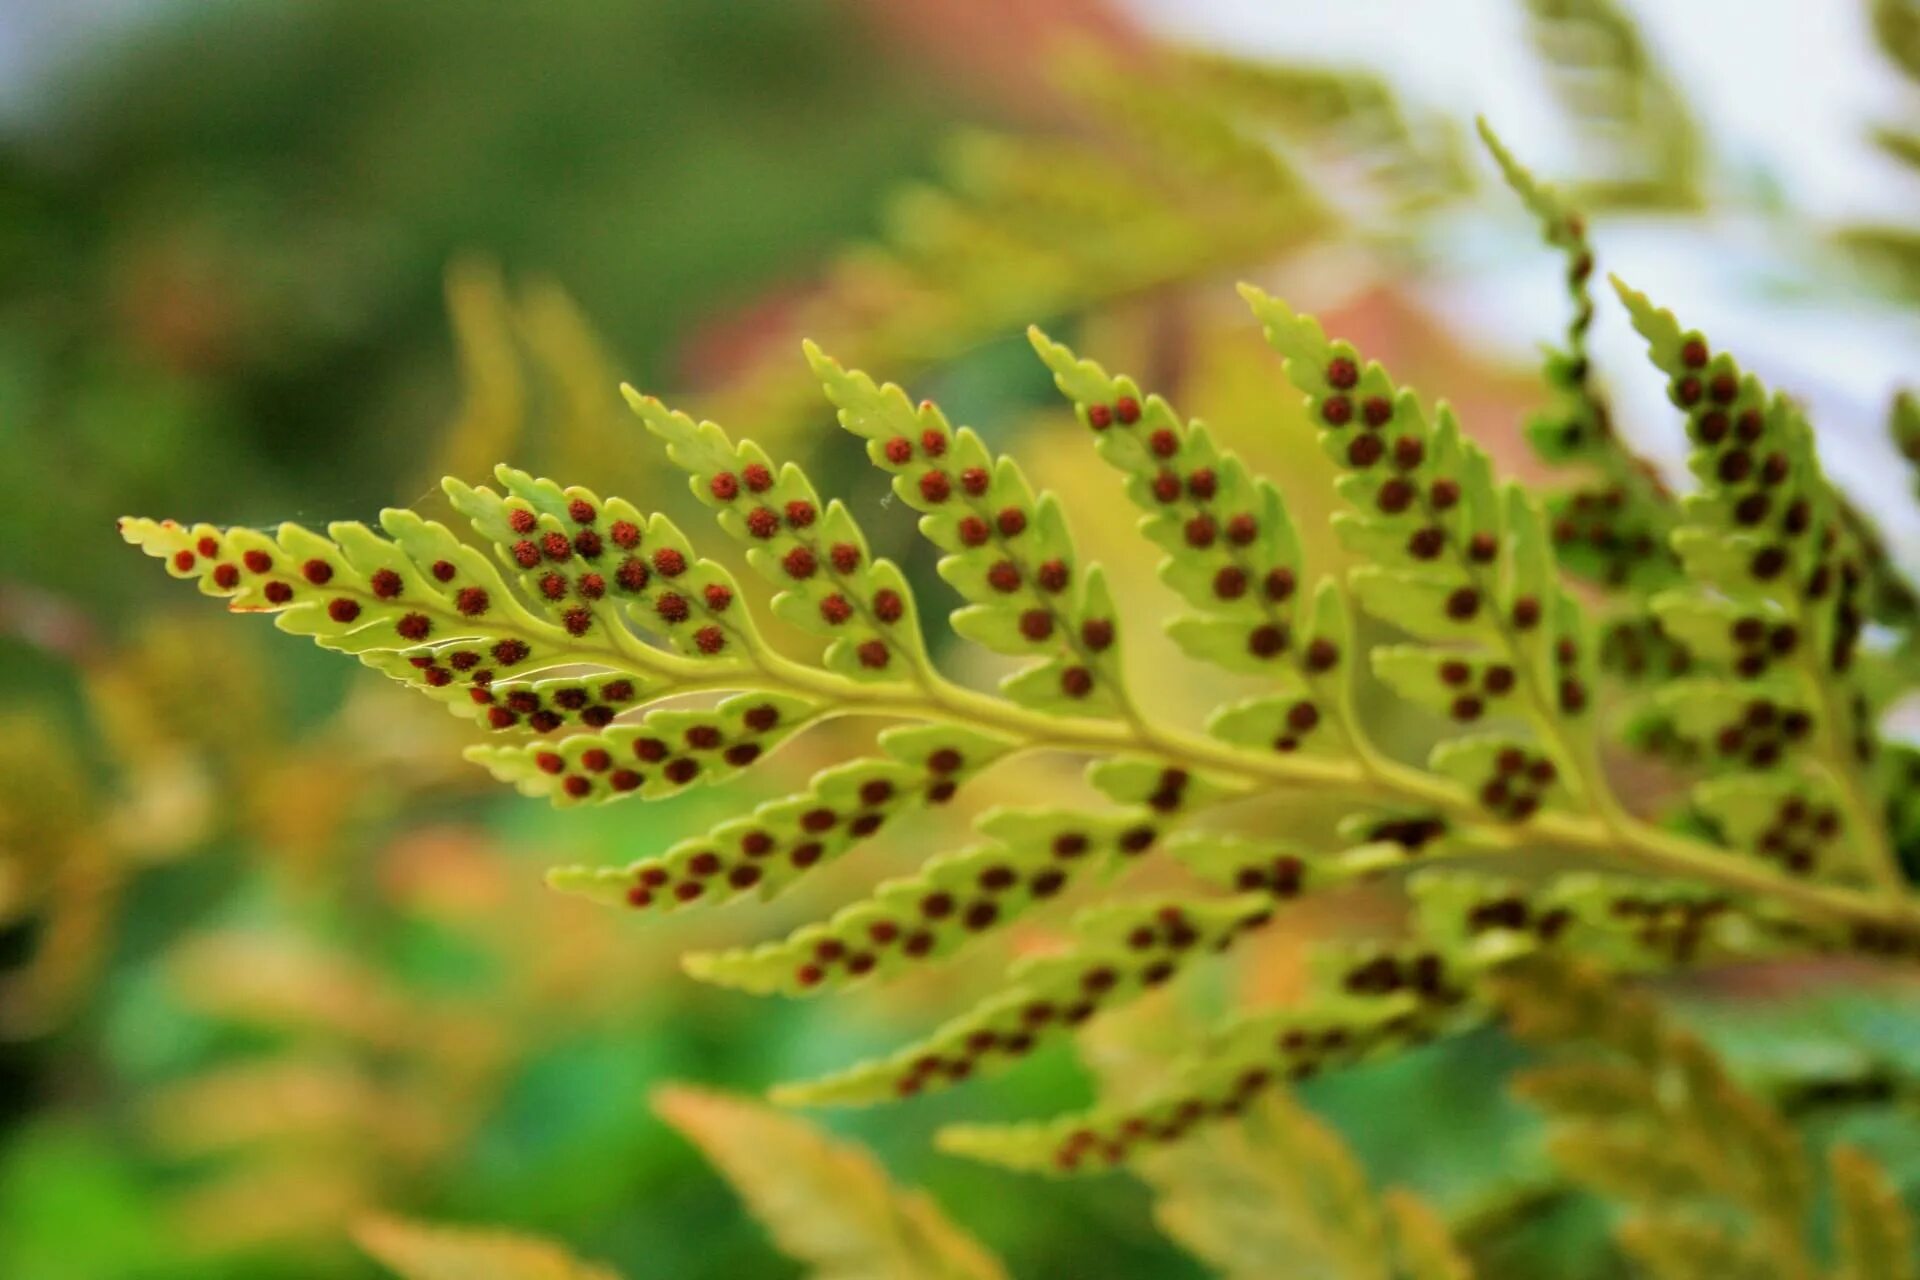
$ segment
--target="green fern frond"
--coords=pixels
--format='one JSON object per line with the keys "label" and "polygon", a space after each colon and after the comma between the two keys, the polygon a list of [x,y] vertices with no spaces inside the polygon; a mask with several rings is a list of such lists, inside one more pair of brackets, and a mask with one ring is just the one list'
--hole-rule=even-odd
{"label": "green fern frond", "polygon": [[[1868,547],[1822,476],[1799,414],[1635,295],[1625,296],[1693,421],[1702,490],[1680,507],[1674,540],[1689,574],[1652,602],[1667,636],[1701,655],[1701,670],[1654,690],[1655,708],[1707,764],[1685,830],[1650,823],[1619,794],[1602,752],[1597,630],[1563,580],[1547,507],[1496,472],[1457,421],[1277,298],[1243,290],[1318,427],[1347,506],[1332,522],[1358,567],[1314,582],[1279,491],[1169,404],[1035,332],[1035,348],[1135,507],[1165,582],[1191,610],[1168,623],[1182,650],[1255,686],[1183,727],[1147,719],[1126,688],[1112,594],[1069,536],[1060,502],[936,408],[807,349],[828,398],[938,550],[960,637],[1026,660],[995,696],[953,683],[934,662],[906,576],[799,467],[632,391],[628,403],[774,594],[769,610],[825,651],[799,658],[761,632],[743,586],[661,514],[501,467],[498,492],[449,480],[446,490],[493,556],[405,510],[319,533],[288,524],[274,533],[127,519],[122,535],[236,610],[263,613],[477,718],[495,737],[469,753],[498,777],[558,805],[653,799],[756,767],[782,743],[832,718],[888,718],[874,753],[823,768],[806,788],[622,867],[560,868],[553,884],[611,904],[667,912],[777,891],[1005,762],[1042,753],[1082,758],[1097,803],[990,809],[975,821],[980,837],[777,941],[689,957],[697,977],[761,993],[814,994],[911,972],[1036,911],[1092,872],[1162,850],[1220,895],[1100,904],[1079,915],[1062,950],[1022,962],[981,1004],[899,1051],[782,1093],[789,1101],[873,1103],[1010,1068],[1041,1042],[1179,974],[1299,898],[1365,879],[1405,889],[1411,910],[1401,931],[1318,949],[1308,996],[1296,1008],[1231,1016],[1154,1096],[1020,1126],[955,1128],[943,1144],[1015,1166],[1059,1172],[1105,1169],[1251,1105],[1268,1086],[1390,1054],[1486,1020],[1488,975],[1543,949],[1635,973],[1793,952],[1920,953],[1920,914],[1897,888],[1885,813],[1899,782],[1875,750],[1870,700],[1851,683]],[[1371,676],[1432,718],[1432,748],[1418,764],[1359,714]],[[1253,802],[1313,795],[1341,819],[1327,835],[1244,829]],[[1219,168],[1245,159],[1195,117],[1150,103],[1168,142]],[[1585,254],[1560,205],[1508,159],[1509,174],[1555,236]]]}
{"label": "green fern frond", "polygon": [[[955,140],[935,180],[903,191],[888,202],[881,238],[841,257],[794,327],[861,365],[908,369],[950,358],[1028,321],[1077,314],[1220,272],[1269,261],[1295,247],[1337,234],[1350,221],[1376,236],[1405,237],[1407,219],[1453,202],[1472,187],[1463,131],[1455,120],[1409,106],[1380,75],[1363,69],[1267,62],[1169,46],[1142,58],[1078,47],[1057,58],[1053,84],[1076,112],[1076,132],[1033,136],[971,131]],[[806,404],[784,360],[755,366],[720,402],[721,416],[779,425],[797,421]]]}
{"label": "green fern frond", "polygon": [[1172,980],[1187,962],[1229,949],[1241,933],[1261,927],[1272,918],[1271,898],[1259,894],[1214,901],[1125,902],[1088,909],[1074,921],[1075,945],[1062,952],[1024,959],[1010,969],[1007,986],[972,1010],[948,1022],[923,1041],[876,1062],[860,1065],[820,1081],[780,1088],[775,1099],[793,1105],[864,1104],[936,1090],[973,1077],[1003,1071],[1051,1039],[1069,1033],[1099,1012],[1107,1012]]}

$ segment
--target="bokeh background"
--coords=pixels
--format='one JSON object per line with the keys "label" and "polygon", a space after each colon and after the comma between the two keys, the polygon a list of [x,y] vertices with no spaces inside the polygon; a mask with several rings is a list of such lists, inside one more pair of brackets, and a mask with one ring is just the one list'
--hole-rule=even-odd
{"label": "bokeh background", "polygon": [[[0,1275],[11,1278],[372,1276],[343,1226],[368,1208],[547,1232],[640,1278],[792,1275],[718,1178],[648,1109],[649,1090],[674,1078],[756,1089],[891,1047],[992,986],[999,957],[1046,943],[1046,919],[951,971],[852,999],[793,1006],[699,988],[675,964],[685,948],[773,937],[962,833],[882,840],[789,902],[646,926],[543,890],[547,865],[640,857],[832,757],[832,740],[795,750],[777,778],[662,805],[559,814],[494,789],[458,756],[470,728],[300,641],[210,611],[113,536],[121,513],[245,523],[370,517],[390,503],[447,515],[433,480],[506,460],[690,517],[683,483],[625,416],[614,387],[625,378],[805,461],[939,602],[928,551],[807,386],[799,335],[941,402],[1066,494],[1078,534],[1115,567],[1147,564],[1020,336],[1032,319],[1164,390],[1286,480],[1305,528],[1324,527],[1326,474],[1230,286],[1250,276],[1316,309],[1423,390],[1451,398],[1486,443],[1519,470],[1537,347],[1561,328],[1555,262],[1467,139],[1485,111],[1519,153],[1589,197],[1605,266],[1656,292],[1814,407],[1830,463],[1913,566],[1920,525],[1882,423],[1889,396],[1920,373],[1920,15],[1899,2],[1611,4],[1111,0],[460,4],[445,0],[0,0],[0,743]],[[1608,1275],[1592,1217],[1529,1184],[1537,1134],[1492,1085],[1509,1051],[1478,1039],[1307,1091],[1376,1170],[1479,1222],[1486,1255],[1515,1275]],[[1088,1097],[1087,1076],[1062,1052],[1001,1080],[877,1114],[830,1117],[1029,1276],[1197,1277],[1205,1271],[1154,1230],[1149,1192],[1123,1178],[1063,1185],[1008,1177],[933,1153],[927,1135],[956,1117],[1038,1114]],[[1726,1029],[1762,1069],[1844,1025],[1865,1055],[1835,1071],[1920,1062],[1920,1040],[1872,994],[1774,999]],[[1680,435],[1617,316],[1598,338],[1624,429],[1651,458],[1676,465]],[[1288,996],[1298,942],[1275,943],[1166,997],[1171,1007]],[[1136,656],[1161,713],[1190,720],[1223,689],[1178,675],[1150,646]],[[1920,1139],[1852,1112],[1861,1130],[1920,1172]],[[1166,607],[1138,572],[1122,606],[1142,623]],[[1071,785],[1066,771],[1007,780],[1000,799]],[[992,666],[942,641],[952,669],[990,679]]]}

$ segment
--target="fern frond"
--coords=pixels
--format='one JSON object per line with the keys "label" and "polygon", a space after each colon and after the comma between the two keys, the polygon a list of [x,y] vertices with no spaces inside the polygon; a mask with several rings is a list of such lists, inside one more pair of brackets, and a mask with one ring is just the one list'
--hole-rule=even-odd
{"label": "fern frond", "polygon": [[1190,655],[1242,672],[1264,675],[1286,666],[1301,670],[1305,650],[1314,649],[1313,675],[1326,676],[1339,664],[1338,637],[1295,637],[1301,584],[1298,539],[1277,488],[1252,474],[1235,454],[1219,451],[1202,425],[1183,423],[1161,397],[1144,395],[1132,379],[1111,377],[1095,363],[1082,360],[1035,328],[1028,336],[1083,422],[1095,433],[1095,450],[1127,478],[1127,496],[1145,512],[1140,531],[1166,553],[1159,566],[1160,578],[1194,606],[1213,616],[1176,618],[1167,630]]}
{"label": "fern frond", "polygon": [[[1063,94],[1096,127],[1073,135],[1035,138],[993,133],[966,134],[952,147],[937,182],[906,190],[891,202],[882,239],[842,256],[818,295],[802,308],[794,330],[854,363],[910,371],[1041,318],[1079,312],[1239,265],[1262,261],[1333,230],[1338,219],[1288,159],[1270,144],[1271,123],[1204,87],[1213,79],[1168,57],[1148,67],[1083,50],[1063,60],[1055,78]],[[800,420],[811,403],[781,353],[748,373],[723,399],[724,416],[780,427]]]}
{"label": "fern frond", "polygon": [[[1713,839],[1657,828],[1626,812],[1600,762],[1593,632],[1561,582],[1543,507],[1496,475],[1456,422],[1279,300],[1246,291],[1315,418],[1349,504],[1334,526],[1363,562],[1349,582],[1362,609],[1420,642],[1376,647],[1365,666],[1451,725],[1420,769],[1375,744],[1356,714],[1360,656],[1343,586],[1329,579],[1301,597],[1306,571],[1278,492],[1160,399],[1037,335],[1034,344],[1145,516],[1168,582],[1196,611],[1171,626],[1190,654],[1262,680],[1263,690],[1205,716],[1205,733],[1145,720],[1122,683],[1111,599],[1069,540],[1058,502],[934,407],[808,350],[829,397],[941,552],[962,635],[1032,659],[996,696],[954,685],[931,661],[907,579],[797,467],[631,391],[628,402],[775,594],[772,612],[828,644],[817,661],[787,656],[761,635],[738,583],[661,514],[501,467],[498,492],[450,480],[447,491],[506,572],[444,527],[389,510],[379,533],[358,524],[264,532],[127,519],[122,533],[209,594],[343,651],[485,721],[498,737],[469,753],[504,780],[560,805],[668,795],[755,766],[787,737],[839,716],[891,718],[873,754],[824,768],[805,789],[621,867],[557,869],[554,884],[608,903],[666,911],[777,891],[999,763],[1043,752],[1087,757],[1086,780],[1107,805],[990,810],[976,822],[983,841],[937,857],[783,940],[689,958],[697,976],[759,992],[805,995],[899,975],[1043,907],[1075,878],[1163,847],[1231,898],[1102,906],[1082,917],[1068,949],[1017,967],[1002,990],[913,1046],[785,1094],[793,1100],[877,1101],[1009,1067],[1048,1036],[1160,981],[1300,894],[1433,864],[1408,879],[1416,915],[1406,936],[1326,949],[1301,1007],[1232,1018],[1156,1099],[1009,1129],[956,1129],[942,1141],[1009,1164],[1062,1171],[1106,1167],[1248,1106],[1267,1085],[1390,1053],[1485,1020],[1484,975],[1536,947],[1569,948],[1635,972],[1794,950],[1920,952],[1912,906],[1806,870],[1869,829],[1838,773],[1796,773],[1756,754],[1786,738],[1821,760],[1813,703],[1832,691],[1710,676],[1661,690],[1661,705],[1683,738],[1713,743],[1737,727],[1740,762],[1698,792]],[[1237,803],[1311,792],[1345,815],[1332,839],[1293,842],[1231,832]],[[1697,577],[1761,620],[1769,654],[1783,603],[1742,597],[1692,529],[1726,505],[1710,491],[1686,509]],[[1705,651],[1748,628],[1697,591],[1662,614]],[[1602,862],[1607,874],[1567,875],[1560,858]],[[1500,875],[1458,871],[1469,856]]]}
{"label": "fern frond", "polygon": [[[1355,510],[1336,516],[1336,528],[1348,544],[1374,562],[1353,572],[1352,587],[1366,611],[1425,640],[1450,647],[1435,654],[1434,678],[1454,684],[1439,664],[1481,651],[1505,671],[1501,683],[1515,693],[1513,719],[1530,726],[1540,769],[1523,760],[1523,771],[1547,790],[1523,789],[1519,797],[1497,765],[1505,748],[1489,745],[1434,764],[1448,767],[1495,821],[1529,817],[1559,789],[1574,808],[1604,804],[1595,753],[1591,698],[1593,655],[1578,610],[1557,582],[1543,512],[1518,488],[1497,489],[1488,455],[1462,437],[1458,423],[1444,406],[1432,420],[1416,396],[1397,387],[1377,363],[1364,364],[1350,343],[1328,341],[1318,323],[1255,289],[1242,288],[1296,387],[1306,394],[1327,453],[1348,470],[1338,486]],[[1485,678],[1479,688],[1460,687],[1449,711],[1455,723],[1475,723],[1487,712]]]}
{"label": "fern frond", "polygon": [[[1007,745],[958,728],[925,726],[895,732],[886,757],[851,760],[818,773],[807,791],[757,805],[750,814],[722,822],[707,833],[681,841],[660,855],[643,858],[621,868],[557,868],[547,877],[551,886],[610,903],[668,911],[694,904],[707,905],[755,890],[769,899],[810,869],[833,861],[904,814],[951,799],[958,784],[1006,753]],[[781,975],[802,987],[819,983],[819,972],[803,976],[803,966],[788,966]],[[721,979],[729,972],[723,966],[700,970],[701,975]],[[851,972],[855,977],[867,971],[855,960]]]}
{"label": "fern frond", "polygon": [[740,1099],[678,1085],[656,1091],[654,1108],[707,1156],[759,1219],[783,1253],[810,1267],[814,1280],[1004,1280],[1005,1271],[989,1252],[951,1223],[924,1192],[898,1190],[869,1153],[829,1138],[803,1122]]}
{"label": "fern frond", "polygon": [[443,475],[480,475],[500,459],[514,454],[523,427],[528,393],[514,340],[512,308],[501,273],[494,264],[469,260],[451,265],[445,279],[446,304],[463,384],[463,405],[443,432],[436,456],[437,467],[425,480],[430,486]]}
{"label": "fern frond", "polygon": [[917,875],[882,883],[871,897],[842,908],[830,921],[802,926],[786,939],[752,948],[689,956],[688,970],[703,979],[756,992],[831,990],[871,976],[889,978],[915,963],[948,957],[973,938],[1014,921],[1062,892],[1074,877],[1146,852],[1157,833],[1146,811],[1106,813],[1000,809],[985,814],[976,825],[992,842],[929,858]]}

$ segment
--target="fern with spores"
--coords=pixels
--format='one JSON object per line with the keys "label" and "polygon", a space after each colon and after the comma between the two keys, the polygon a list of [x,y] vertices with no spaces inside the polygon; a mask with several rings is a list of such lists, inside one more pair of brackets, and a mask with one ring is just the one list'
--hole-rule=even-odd
{"label": "fern with spores", "polygon": [[[1593,265],[1582,222],[1493,143],[1504,171],[1567,257],[1575,317],[1547,372],[1554,400],[1530,434],[1547,456],[1592,470],[1594,484],[1548,502],[1500,478],[1459,421],[1275,296],[1242,289],[1340,473],[1336,534],[1360,564],[1342,579],[1306,562],[1281,492],[1163,398],[1033,330],[1032,342],[1157,549],[1159,578],[1184,604],[1167,629],[1186,656],[1245,679],[1248,692],[1189,727],[1143,716],[1121,660],[1128,639],[1101,567],[1079,556],[1060,503],[969,427],[808,347],[813,376],[937,551],[958,636],[1016,660],[996,694],[958,685],[935,664],[909,577],[795,464],[629,390],[632,409],[773,593],[765,610],[819,648],[799,658],[760,630],[748,587],[661,513],[502,466],[494,487],[445,482],[472,536],[397,509],[366,525],[256,530],[127,519],[122,534],[202,590],[418,688],[495,735],[467,754],[502,781],[561,806],[651,799],[758,770],[796,733],[851,715],[892,720],[870,753],[821,770],[800,790],[626,866],[557,869],[555,887],[643,913],[777,894],[882,831],[904,827],[1010,760],[1042,753],[1082,756],[1099,803],[987,810],[975,844],[927,857],[917,870],[781,940],[688,958],[696,977],[751,991],[814,996],[931,964],[1126,862],[1151,855],[1181,864],[1211,891],[1098,903],[1073,918],[1064,947],[1020,961],[1003,989],[899,1052],[780,1092],[793,1103],[865,1103],[929,1092],[1013,1067],[1037,1048],[1262,929],[1284,927],[1293,901],[1359,879],[1406,884],[1408,917],[1394,934],[1322,948],[1311,997],[1292,1008],[1234,1014],[1153,1095],[1025,1125],[954,1128],[945,1145],[1010,1165],[1065,1173],[1103,1168],[1250,1106],[1265,1090],[1476,1026],[1493,1013],[1489,979],[1537,952],[1576,954],[1621,973],[1812,952],[1847,952],[1910,962],[1920,951],[1920,916],[1901,871],[1904,770],[1879,740],[1867,620],[1911,628],[1883,555],[1822,471],[1801,411],[1637,292],[1618,290],[1688,426],[1697,490],[1677,501],[1617,444],[1584,352]],[[1647,811],[1609,773],[1604,642],[1572,576],[1597,582],[1688,659],[1637,689],[1693,761],[1678,812]],[[1336,795],[1348,813],[1333,842],[1246,823],[1243,800]],[[1382,736],[1362,710],[1377,683],[1431,714],[1441,741],[1424,760]]]}

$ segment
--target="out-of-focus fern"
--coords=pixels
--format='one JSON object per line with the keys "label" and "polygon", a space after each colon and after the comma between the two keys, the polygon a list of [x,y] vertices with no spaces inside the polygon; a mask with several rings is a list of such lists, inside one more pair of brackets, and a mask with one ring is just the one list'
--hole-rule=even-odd
{"label": "out-of-focus fern", "polygon": [[[558,896],[529,902],[511,890],[511,860],[474,833],[444,830],[404,837],[373,852],[373,875],[347,929],[325,927],[338,879],[314,885],[283,877],[284,893],[256,895],[247,923],[190,933],[155,966],[167,1001],[197,1037],[221,1050],[146,1091],[140,1109],[140,1152],[166,1174],[165,1215],[202,1258],[224,1261],[263,1251],[322,1251],[338,1243],[347,1220],[375,1208],[414,1210],[426,1189],[444,1185],[500,1108],[504,1093],[538,1064],[554,1042],[609,1035],[632,1024],[647,992],[604,982],[605,973],[667,963],[661,940],[623,930],[617,917],[583,919]],[[424,930],[454,942],[474,967],[457,991],[377,966],[368,957],[368,938],[418,935]]]}
{"label": "out-of-focus fern", "polygon": [[[1879,221],[1844,226],[1835,234],[1839,244],[1865,262],[1870,275],[1889,282],[1907,298],[1920,296],[1920,229],[1907,222]],[[1875,41],[1893,68],[1915,86],[1920,86],[1920,7],[1911,0],[1865,0]],[[1880,122],[1871,129],[1871,137],[1885,155],[1912,172],[1920,174],[1920,117],[1910,116],[1897,122]]]}
{"label": "out-of-focus fern", "polygon": [[[446,280],[447,303],[463,386],[463,404],[434,442],[434,468],[403,495],[412,498],[424,487],[430,490],[442,475],[478,475],[504,456],[538,458],[562,470],[613,465],[625,413],[617,393],[615,367],[598,334],[566,292],[550,281],[535,280],[511,290],[495,265],[475,260],[455,263]],[[651,474],[630,464],[618,468],[620,481],[648,479]]]}
{"label": "out-of-focus fern", "polygon": [[1549,85],[1593,154],[1600,175],[1580,184],[1577,197],[1588,206],[1619,205],[1688,209],[1700,205],[1703,145],[1685,102],[1656,58],[1629,13],[1613,0],[1527,0],[1529,34],[1546,70]]}
{"label": "out-of-focus fern", "polygon": [[1402,1190],[1377,1198],[1358,1162],[1337,1135],[1282,1092],[1251,1108],[1241,1129],[1221,1131],[1140,1160],[1137,1171],[1156,1192],[1156,1219],[1165,1232],[1211,1265],[1224,1280],[1257,1280],[1282,1275],[1317,1280],[1470,1280],[1471,1270],[1433,1209]]}
{"label": "out-of-focus fern", "polygon": [[614,1271],[581,1261],[559,1246],[533,1237],[495,1230],[439,1227],[387,1216],[371,1216],[357,1223],[353,1235],[364,1251],[403,1280],[620,1280]]}
{"label": "out-of-focus fern", "polygon": [[[1015,1166],[1063,1172],[1104,1168],[1247,1108],[1268,1086],[1385,1055],[1485,1019],[1484,976],[1535,950],[1576,952],[1623,972],[1821,950],[1909,960],[1920,951],[1920,916],[1901,879],[1888,809],[1902,788],[1857,672],[1873,553],[1821,472],[1801,413],[1640,295],[1621,291],[1688,423],[1700,489],[1670,514],[1681,574],[1623,581],[1695,661],[1654,699],[1698,760],[1684,829],[1651,820],[1607,773],[1598,703],[1599,632],[1561,578],[1548,507],[1495,472],[1455,419],[1275,297],[1243,290],[1312,416],[1347,508],[1332,523],[1359,564],[1342,584],[1306,565],[1280,492],[1162,398],[1034,331],[1033,343],[1160,553],[1159,577],[1186,605],[1167,628],[1187,657],[1247,679],[1248,696],[1215,709],[1198,731],[1144,717],[1119,660],[1128,639],[1101,569],[1079,556],[1059,503],[968,427],[809,348],[814,376],[937,551],[959,635],[1017,660],[996,696],[955,684],[935,665],[906,573],[873,551],[854,513],[762,448],[630,391],[634,410],[774,595],[767,609],[820,647],[796,658],[758,628],[751,591],[662,514],[502,466],[495,489],[449,479],[445,490],[484,548],[406,509],[365,524],[251,530],[128,518],[121,532],[203,593],[351,655],[494,732],[470,757],[522,791],[566,807],[672,795],[754,769],[820,721],[856,716],[894,720],[870,753],[819,771],[804,789],[625,866],[559,869],[556,887],[641,912],[668,913],[780,892],[884,830],[911,829],[1002,761],[1044,753],[1086,757],[1094,801],[991,810],[978,820],[980,843],[924,857],[918,870],[780,941],[693,957],[697,976],[754,991],[810,996],[921,969],[1150,851],[1182,865],[1212,890],[1098,904],[1077,916],[1061,948],[1022,960],[1003,989],[900,1052],[783,1091],[788,1101],[861,1103],[930,1092],[1015,1066],[1040,1046],[1286,917],[1291,901],[1361,879],[1407,881],[1413,905],[1404,930],[1319,951],[1309,996],[1293,1008],[1235,1014],[1151,1097],[1027,1125],[948,1130],[947,1146]],[[1421,765],[1362,718],[1356,693],[1368,673],[1434,717],[1439,743]],[[1248,822],[1249,800],[1307,796],[1340,803],[1348,816],[1333,838]],[[1558,204],[1508,161],[1516,185],[1575,256],[1575,305],[1586,307],[1584,252]],[[1362,652],[1353,606],[1408,638]],[[1592,424],[1597,400],[1562,380],[1562,412]]]}
{"label": "out-of-focus fern", "polygon": [[739,1194],[785,1255],[809,1267],[813,1280],[1005,1280],[1006,1271],[991,1253],[950,1222],[926,1193],[897,1189],[871,1155],[859,1148],[830,1138],[798,1119],[748,1101],[678,1085],[655,1093],[655,1110],[699,1148]]}
{"label": "out-of-focus fern", "polygon": [[1920,7],[1911,0],[1867,0],[1872,28],[1880,47],[1900,71],[1911,80],[1920,83]]}
{"label": "out-of-focus fern", "polygon": [[[428,718],[425,736],[394,732],[405,728],[384,715],[375,733],[343,727],[353,710],[310,730],[293,731],[251,646],[203,622],[153,619],[114,647],[90,641],[68,657],[80,683],[85,715],[63,719],[22,708],[11,713],[0,748],[0,926],[32,925],[33,943],[20,963],[0,973],[0,1038],[36,1038],[58,1028],[90,993],[91,980],[112,948],[127,886],[144,870],[203,852],[225,838],[248,837],[257,856],[309,870],[310,854],[397,790],[417,794],[470,781],[445,767],[458,738]],[[105,770],[89,769],[89,755],[108,764]]]}
{"label": "out-of-focus fern", "polygon": [[[1268,65],[1216,55],[1157,50],[1142,61],[1082,48],[1061,59],[1056,79],[1085,122],[1073,133],[1036,136],[975,132],[956,140],[939,181],[902,192],[891,201],[880,239],[839,259],[820,292],[797,310],[792,326],[852,363],[903,369],[936,362],[1033,320],[1081,312],[1269,259],[1336,232],[1348,219],[1382,234],[1404,235],[1406,215],[1453,200],[1467,186],[1467,169],[1451,126],[1406,110],[1385,80],[1367,70]],[[783,355],[750,368],[712,407],[724,418],[778,424],[801,419],[812,397]]]}
{"label": "out-of-focus fern", "polygon": [[1883,1170],[1855,1149],[1836,1146],[1829,1154],[1836,1238],[1831,1265],[1823,1261],[1812,1226],[1817,1180],[1798,1135],[1773,1108],[1738,1085],[1700,1040],[1671,1024],[1645,995],[1627,993],[1603,975],[1562,963],[1532,963],[1503,975],[1495,985],[1509,1025],[1520,1036],[1563,1052],[1566,1059],[1520,1077],[1519,1092],[1546,1112],[1553,1126],[1549,1147],[1556,1162],[1576,1181],[1623,1207],[1619,1241],[1652,1276],[1665,1280],[1748,1277],[1752,1280],[1866,1280],[1910,1280],[1915,1273],[1911,1221]]}
{"label": "out-of-focus fern", "polygon": [[[655,1093],[654,1109],[693,1143],[736,1190],[785,1256],[807,1267],[812,1280],[1006,1280],[1007,1272],[993,1255],[950,1222],[926,1194],[897,1188],[870,1154],[849,1143],[831,1138],[803,1121],[745,1100],[690,1087],[672,1086]],[[368,1215],[354,1224],[353,1235],[362,1248],[404,1280],[620,1280],[614,1272],[576,1260],[567,1250],[541,1239],[495,1230],[436,1227],[383,1215]]]}
{"label": "out-of-focus fern", "polygon": [[1902,391],[1895,396],[1889,412],[1888,431],[1898,449],[1912,469],[1915,494],[1920,497],[1920,398],[1910,391]]}
{"label": "out-of-focus fern", "polygon": [[1382,78],[1362,70],[1263,62],[1209,52],[1183,55],[1194,91],[1212,97],[1253,126],[1271,129],[1316,172],[1329,174],[1348,196],[1341,208],[1364,225],[1376,225],[1379,211],[1401,218],[1436,206],[1470,191],[1472,181],[1466,151],[1454,122],[1410,113]]}

